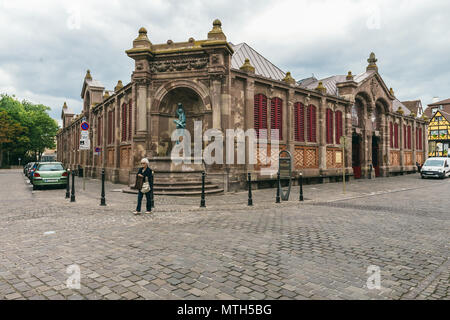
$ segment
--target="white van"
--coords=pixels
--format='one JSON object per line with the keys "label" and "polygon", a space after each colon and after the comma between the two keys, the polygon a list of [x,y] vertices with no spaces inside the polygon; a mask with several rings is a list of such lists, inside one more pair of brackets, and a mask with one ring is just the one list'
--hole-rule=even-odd
{"label": "white van", "polygon": [[421,169],[421,176],[422,178],[429,177],[437,177],[443,179],[448,176],[450,175],[450,158],[442,157],[431,157],[426,160]]}

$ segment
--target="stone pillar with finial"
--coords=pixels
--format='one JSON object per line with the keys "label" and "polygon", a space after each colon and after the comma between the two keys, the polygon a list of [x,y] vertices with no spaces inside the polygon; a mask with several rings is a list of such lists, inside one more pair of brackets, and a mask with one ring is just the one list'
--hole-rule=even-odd
{"label": "stone pillar with finial", "polygon": [[375,55],[376,54],[372,52],[367,60],[368,64],[369,63],[366,69],[366,71],[368,71],[375,70],[373,71],[378,72],[378,68],[376,64],[377,60]]}

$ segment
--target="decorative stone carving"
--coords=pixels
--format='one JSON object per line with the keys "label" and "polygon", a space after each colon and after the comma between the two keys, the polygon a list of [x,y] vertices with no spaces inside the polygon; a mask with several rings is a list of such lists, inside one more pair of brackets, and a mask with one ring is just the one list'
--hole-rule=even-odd
{"label": "decorative stone carving", "polygon": [[188,70],[200,70],[205,68],[208,64],[208,58],[204,57],[205,58],[181,59],[177,59],[161,61],[154,62],[150,64],[150,71],[153,73],[158,73],[178,71]]}
{"label": "decorative stone carving", "polygon": [[377,94],[379,86],[379,85],[376,79],[374,78],[372,78],[370,86],[370,88],[372,95],[373,101],[376,101]]}

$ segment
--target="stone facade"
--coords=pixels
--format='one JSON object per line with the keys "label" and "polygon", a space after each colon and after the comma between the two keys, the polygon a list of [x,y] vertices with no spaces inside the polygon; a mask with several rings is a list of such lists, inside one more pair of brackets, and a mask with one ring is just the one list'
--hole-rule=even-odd
{"label": "stone facade", "polygon": [[[88,175],[97,176],[105,168],[107,178],[115,182],[130,183],[141,158],[148,157],[157,173],[169,175],[173,172],[206,170],[209,177],[223,184],[226,189],[244,187],[247,172],[252,172],[254,179],[262,183],[274,181],[276,174],[261,176],[259,169],[264,166],[261,156],[270,157],[277,162],[277,155],[270,155],[270,144],[259,152],[258,164],[248,164],[249,150],[246,145],[246,164],[235,165],[219,164],[195,166],[180,169],[168,164],[173,143],[170,137],[175,127],[175,106],[179,101],[185,106],[187,128],[193,136],[193,120],[202,121],[204,131],[210,128],[247,130],[255,127],[255,97],[262,94],[267,100],[266,126],[270,131],[272,123],[271,103],[276,97],[281,106],[280,150],[288,150],[292,155],[294,176],[301,172],[307,178],[325,180],[342,178],[342,160],[345,160],[345,171],[348,176],[365,177],[369,175],[371,163],[377,176],[414,171],[416,160],[427,158],[426,143],[422,143],[423,150],[416,150],[416,135],[412,134],[410,145],[403,145],[403,126],[423,129],[421,139],[426,142],[426,122],[402,111],[402,105],[387,88],[378,72],[375,55],[371,55],[366,72],[360,75],[337,76],[320,81],[313,79],[296,82],[289,73],[284,73],[262,57],[255,57],[267,64],[262,66],[249,58],[239,60],[245,51],[227,41],[219,20],[215,20],[206,40],[197,40],[190,38],[187,42],[175,43],[170,40],[165,44],[151,44],[145,29],[141,28],[132,48],[125,53],[136,62],[130,83],[123,86],[120,80],[113,92],[107,91],[99,81],[93,80],[89,70],[84,80],[81,96],[84,102],[82,114],[75,116],[64,105],[62,114],[63,127],[57,135],[58,159],[69,167],[84,166]],[[306,139],[307,132],[303,132],[304,139],[296,139],[295,106],[299,103],[306,108],[313,106],[316,111],[314,118],[303,117],[305,131],[314,126],[314,139]],[[327,114],[342,114],[342,133],[349,144],[343,156],[335,123],[327,129]],[[91,150],[78,151],[81,120],[84,116],[90,125]],[[390,124],[398,123],[398,147],[390,147]],[[242,67],[236,67],[237,60]]]}

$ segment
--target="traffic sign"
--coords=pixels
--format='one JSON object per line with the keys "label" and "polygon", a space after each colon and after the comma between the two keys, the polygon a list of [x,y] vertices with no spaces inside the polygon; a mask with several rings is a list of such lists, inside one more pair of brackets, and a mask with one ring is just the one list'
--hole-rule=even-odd
{"label": "traffic sign", "polygon": [[87,130],[89,129],[89,125],[88,123],[84,121],[84,122],[81,123],[81,130]]}
{"label": "traffic sign", "polygon": [[101,152],[101,148],[100,147],[96,147],[95,150],[95,152]]}

